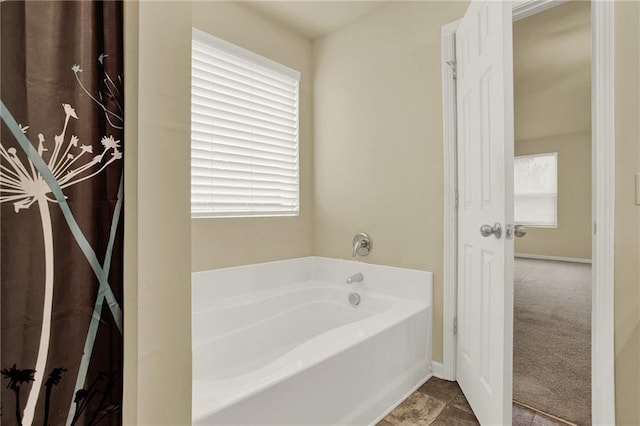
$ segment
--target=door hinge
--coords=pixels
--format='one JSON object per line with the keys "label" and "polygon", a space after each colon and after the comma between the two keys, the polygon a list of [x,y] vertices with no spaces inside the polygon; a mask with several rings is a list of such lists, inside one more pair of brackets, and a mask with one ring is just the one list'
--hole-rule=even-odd
{"label": "door hinge", "polygon": [[457,335],[458,333],[458,321],[457,317],[453,319],[453,331],[454,335]]}
{"label": "door hinge", "polygon": [[451,60],[446,62],[449,66],[452,72],[452,78],[455,80],[457,80],[457,63],[455,60]]}
{"label": "door hinge", "polygon": [[595,236],[597,229],[596,222],[594,222],[593,225],[593,233]]}
{"label": "door hinge", "polygon": [[459,205],[459,193],[456,189],[455,194],[455,208],[457,209]]}

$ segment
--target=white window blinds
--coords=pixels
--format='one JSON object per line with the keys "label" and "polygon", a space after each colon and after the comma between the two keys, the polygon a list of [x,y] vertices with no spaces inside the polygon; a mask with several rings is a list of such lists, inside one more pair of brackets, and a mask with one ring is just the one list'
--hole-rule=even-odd
{"label": "white window blinds", "polygon": [[540,154],[515,157],[514,166],[514,192],[515,222],[523,225],[557,227],[557,153]]}
{"label": "white window blinds", "polygon": [[254,216],[282,216],[299,215],[298,89],[300,73],[253,53],[194,29],[192,35],[191,132],[191,217]]}

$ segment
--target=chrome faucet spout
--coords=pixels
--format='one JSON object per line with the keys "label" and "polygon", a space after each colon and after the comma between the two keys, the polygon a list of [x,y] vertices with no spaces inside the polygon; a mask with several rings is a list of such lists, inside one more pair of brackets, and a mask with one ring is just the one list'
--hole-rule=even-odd
{"label": "chrome faucet spout", "polygon": [[364,278],[363,274],[361,273],[357,273],[355,274],[350,276],[346,279],[346,283],[349,284],[356,282],[362,282]]}

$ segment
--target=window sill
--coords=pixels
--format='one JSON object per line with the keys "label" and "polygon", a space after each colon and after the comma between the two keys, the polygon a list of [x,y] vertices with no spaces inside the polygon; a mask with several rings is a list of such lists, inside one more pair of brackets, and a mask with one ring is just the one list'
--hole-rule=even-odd
{"label": "window sill", "polygon": [[235,215],[213,216],[191,216],[191,220],[208,219],[241,219],[264,218],[291,218],[298,217],[301,215],[298,213],[293,213],[289,214],[272,214],[250,215]]}

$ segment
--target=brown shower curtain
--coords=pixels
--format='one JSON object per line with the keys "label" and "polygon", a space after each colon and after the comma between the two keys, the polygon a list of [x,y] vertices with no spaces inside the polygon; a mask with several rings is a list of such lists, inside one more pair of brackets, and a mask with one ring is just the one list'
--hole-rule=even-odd
{"label": "brown shower curtain", "polygon": [[0,313],[1,425],[72,425],[121,424],[123,343],[122,249],[123,229],[123,163],[124,127],[122,2],[72,1],[43,2],[1,1],[0,6]]}

